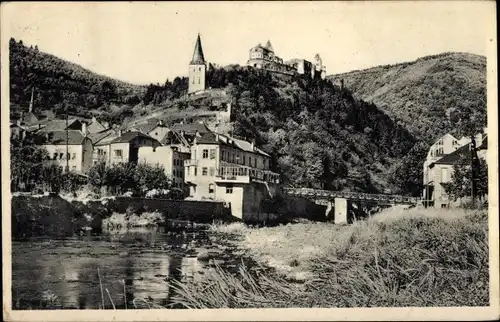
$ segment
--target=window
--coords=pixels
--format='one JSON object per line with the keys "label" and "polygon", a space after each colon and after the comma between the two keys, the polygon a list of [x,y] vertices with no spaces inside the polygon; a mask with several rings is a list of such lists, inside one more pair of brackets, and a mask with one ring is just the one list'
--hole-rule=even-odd
{"label": "window", "polygon": [[253,165],[252,164],[252,159],[253,158],[249,157],[249,166]]}
{"label": "window", "polygon": [[203,149],[203,153],[202,157],[203,159],[207,159],[208,157],[208,149]]}
{"label": "window", "polygon": [[226,194],[232,194],[233,192],[233,187],[231,186],[227,186],[226,189]]}
{"label": "window", "polygon": [[449,172],[447,168],[443,168],[442,170],[441,168],[441,182],[448,182],[449,180],[449,175],[448,171]]}
{"label": "window", "polygon": [[194,176],[197,176],[197,167],[194,167]]}
{"label": "window", "polygon": [[210,176],[214,176],[215,174],[215,168],[214,167],[210,167],[209,170],[209,174]]}
{"label": "window", "polygon": [[195,82],[195,81],[193,76],[192,83],[193,85]]}
{"label": "window", "polygon": [[202,176],[207,176],[208,171],[207,167],[203,167],[202,170]]}
{"label": "window", "polygon": [[214,149],[210,149],[210,159],[215,159],[216,154],[216,150]]}
{"label": "window", "polygon": [[73,160],[76,159],[76,153],[74,153],[73,152],[72,157]]}
{"label": "window", "polygon": [[190,167],[187,167],[187,175],[190,175]]}
{"label": "window", "polygon": [[66,155],[66,159],[69,160],[71,156],[70,153],[67,153]]}
{"label": "window", "polygon": [[200,78],[198,78],[198,84],[200,84]]}
{"label": "window", "polygon": [[114,150],[115,156],[116,157],[117,157],[121,158],[122,156],[122,151],[121,149],[119,150]]}
{"label": "window", "polygon": [[56,160],[57,158],[58,153],[53,153],[53,160]]}
{"label": "window", "polygon": [[208,189],[210,194],[214,193],[215,189],[214,184],[209,184],[209,189]]}
{"label": "window", "polygon": [[201,72],[201,67],[199,67],[199,71]]}
{"label": "window", "polygon": [[221,158],[224,162],[225,160],[225,152],[223,149],[221,152],[221,155],[222,153]]}
{"label": "window", "polygon": [[59,159],[61,159],[62,161],[64,154],[65,153],[59,153]]}
{"label": "window", "polygon": [[257,167],[257,160],[258,159],[254,158],[254,167]]}
{"label": "window", "polygon": [[236,156],[236,163],[239,163],[240,161],[240,157],[238,153]]}
{"label": "window", "polygon": [[247,156],[243,155],[243,163],[241,164],[246,165],[246,157]]}
{"label": "window", "polygon": [[155,136],[158,136],[158,132],[155,132]]}

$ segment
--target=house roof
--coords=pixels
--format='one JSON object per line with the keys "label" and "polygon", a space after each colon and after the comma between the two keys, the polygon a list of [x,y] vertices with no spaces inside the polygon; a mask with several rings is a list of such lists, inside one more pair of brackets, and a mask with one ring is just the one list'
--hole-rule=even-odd
{"label": "house roof", "polygon": [[220,144],[238,149],[243,151],[248,152],[254,153],[269,157],[269,154],[268,154],[259,148],[255,146],[252,149],[252,143],[239,139],[233,138],[220,134],[211,132],[203,134],[197,141],[197,144]]}
{"label": "house roof", "polygon": [[122,135],[121,136],[114,139],[111,143],[127,143],[138,137],[140,137],[154,140],[157,141],[155,139],[148,135],[137,131],[130,131],[132,132],[127,132]]}
{"label": "house roof", "polygon": [[93,144],[97,144],[98,143],[105,138],[109,137],[111,134],[113,139],[117,137],[116,135],[112,135],[116,133],[111,129],[109,129],[95,133],[90,133],[86,136],[92,140]]}
{"label": "house roof", "polygon": [[64,131],[57,131],[47,132],[38,136],[39,144],[46,145],[66,145],[66,141],[70,145],[81,145],[84,141],[86,137],[84,135],[81,131],[77,130],[71,130],[67,131],[63,130]]}
{"label": "house roof", "polygon": [[[53,119],[53,120],[48,121],[45,126],[41,130],[40,128],[40,132],[62,131],[66,129],[66,120],[57,119]],[[76,119],[69,119],[68,122],[68,127],[72,125],[76,122],[80,121]]]}
{"label": "house roof", "polygon": [[39,121],[37,117],[35,116],[33,112],[29,112],[24,116],[23,117],[23,122],[27,124],[30,124],[35,123]]}
{"label": "house roof", "polygon": [[[468,158],[470,153],[471,142],[459,148],[453,152],[444,156],[440,159],[433,163],[435,164],[456,165],[460,165],[469,164]],[[477,149],[486,149],[487,145],[487,136],[483,138],[481,145]]]}
{"label": "house roof", "polygon": [[206,126],[204,123],[188,123],[184,124],[180,123],[176,123],[178,124],[173,124],[170,129],[177,132],[181,133],[184,130],[185,134],[192,135],[196,134],[196,130],[200,134],[202,134],[211,132]]}
{"label": "house roof", "polygon": [[488,144],[487,135],[488,134],[486,134],[483,139],[481,144],[478,148],[479,150],[483,150],[487,149]]}

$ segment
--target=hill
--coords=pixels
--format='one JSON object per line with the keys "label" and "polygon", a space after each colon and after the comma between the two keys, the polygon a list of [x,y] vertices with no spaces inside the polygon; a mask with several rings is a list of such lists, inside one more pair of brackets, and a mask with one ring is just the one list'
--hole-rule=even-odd
{"label": "hill", "polygon": [[414,135],[418,138],[429,142],[446,133],[455,131],[454,122],[449,121],[449,114],[452,109],[470,108],[484,117],[486,113],[486,57],[465,53],[445,53],[437,55],[423,57],[415,61],[393,65],[378,66],[373,68],[329,76],[336,84],[343,78],[345,87],[352,91],[354,95],[368,102],[372,102],[399,124],[403,125]]}
{"label": "hill", "polygon": [[121,106],[125,104],[132,105],[139,103],[146,90],[146,87],[119,81],[90,71],[78,65],[64,60],[50,54],[39,51],[37,47],[26,47],[22,41],[17,42],[11,37],[9,49],[10,69],[10,92],[11,116],[18,116],[22,111],[27,112],[33,86],[34,88],[34,113],[40,115],[44,111],[50,110],[56,114],[61,114],[64,109],[63,105],[68,104],[70,114],[88,116],[96,111],[104,110],[113,104]]}

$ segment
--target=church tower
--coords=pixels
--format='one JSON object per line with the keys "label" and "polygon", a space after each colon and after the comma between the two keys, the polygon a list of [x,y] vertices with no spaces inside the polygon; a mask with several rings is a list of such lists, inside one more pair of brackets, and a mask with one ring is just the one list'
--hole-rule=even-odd
{"label": "church tower", "polygon": [[205,61],[201,43],[200,35],[198,34],[192,59],[189,66],[189,81],[188,94],[205,89],[206,75],[206,63]]}

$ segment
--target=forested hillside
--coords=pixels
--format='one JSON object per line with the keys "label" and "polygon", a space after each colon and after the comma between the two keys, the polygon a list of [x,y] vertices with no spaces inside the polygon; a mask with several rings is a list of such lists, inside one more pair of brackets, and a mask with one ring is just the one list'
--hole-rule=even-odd
{"label": "forested hillside", "polygon": [[[429,142],[448,132],[452,132],[456,129],[454,122],[450,121],[448,116],[453,109],[468,110],[481,115],[477,118],[484,120],[486,113],[486,59],[482,56],[465,53],[444,53],[437,55],[424,57],[411,62],[394,65],[380,66],[364,70],[329,76],[335,83],[344,78],[344,85],[359,98],[375,104],[400,124],[404,125],[415,136]],[[470,120],[476,116],[469,115]]]}
{"label": "forested hillside", "polygon": [[250,68],[233,66],[229,68],[214,70],[209,76],[210,81],[214,86],[221,87],[227,86],[227,92],[233,97],[235,114],[235,135],[246,138],[255,138],[257,143],[273,156],[274,168],[284,175],[285,183],[300,187],[308,187],[340,190],[344,189],[377,192],[389,187],[388,180],[389,168],[396,163],[412,148],[416,141],[402,126],[397,125],[374,105],[354,98],[349,91],[340,89],[327,81],[298,76],[293,78]]}
{"label": "forested hillside", "polygon": [[34,96],[35,114],[39,114],[44,110],[50,110],[57,114],[62,113],[63,103],[67,103],[70,113],[89,117],[90,112],[98,109],[105,110],[109,105],[114,104],[121,106],[126,105],[133,105],[139,103],[146,89],[144,86],[139,86],[127,83],[94,73],[78,65],[40,51],[37,47],[27,47],[22,42],[11,39],[9,55],[10,63],[10,93],[11,115],[17,115],[22,111],[26,112],[28,108],[32,90],[34,86]]}

